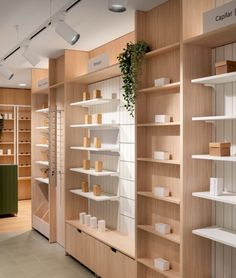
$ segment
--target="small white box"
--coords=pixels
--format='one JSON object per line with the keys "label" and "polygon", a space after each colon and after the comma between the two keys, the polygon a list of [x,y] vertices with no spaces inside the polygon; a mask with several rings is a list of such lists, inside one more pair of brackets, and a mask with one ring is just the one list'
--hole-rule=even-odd
{"label": "small white box", "polygon": [[154,81],[154,85],[157,87],[161,87],[165,85],[170,84],[170,78],[162,77],[164,78],[155,79]]}
{"label": "small white box", "polygon": [[7,149],[7,155],[11,155],[11,149]]}
{"label": "small white box", "polygon": [[3,155],[3,149],[0,149],[0,155]]}
{"label": "small white box", "polygon": [[223,183],[223,179],[221,178],[217,178],[211,177],[210,180],[210,194],[212,195],[219,196],[217,195],[222,195],[223,193],[224,186]]}
{"label": "small white box", "polygon": [[158,187],[154,187],[153,191],[155,196],[160,197],[168,197],[170,193],[169,188],[165,187],[157,186]]}
{"label": "small white box", "polygon": [[106,228],[106,224],[105,220],[99,220],[98,223],[98,231],[101,232],[105,232]]}
{"label": "small white box", "polygon": [[97,217],[91,217],[90,220],[90,227],[96,229],[97,227]]}
{"label": "small white box", "polygon": [[84,216],[85,220],[85,225],[90,226],[90,221],[91,215],[87,214],[89,215],[86,215]]}
{"label": "small white box", "polygon": [[170,153],[162,151],[155,151],[154,154],[154,159],[159,160],[169,160],[170,158]]}
{"label": "small white box", "polygon": [[13,113],[9,113],[8,115],[8,119],[12,120],[13,119],[12,114]]}
{"label": "small white box", "polygon": [[169,224],[161,223],[157,223],[156,222],[155,227],[156,232],[163,234],[170,234],[171,232],[171,226]]}
{"label": "small white box", "polygon": [[155,123],[169,123],[171,119],[171,116],[169,115],[155,115]]}
{"label": "small white box", "polygon": [[80,215],[80,222],[81,224],[85,224],[85,217],[86,213],[85,212],[81,212]]}
{"label": "small white box", "polygon": [[166,260],[161,258],[158,258],[154,259],[154,267],[162,271],[166,271],[170,269],[170,265],[169,261]]}

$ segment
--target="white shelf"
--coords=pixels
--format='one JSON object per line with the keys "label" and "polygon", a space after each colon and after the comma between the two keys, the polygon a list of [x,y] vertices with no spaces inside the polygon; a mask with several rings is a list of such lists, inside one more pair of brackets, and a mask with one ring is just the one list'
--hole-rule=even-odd
{"label": "white shelf", "polygon": [[119,152],[119,148],[118,146],[110,145],[111,146],[107,145],[106,146],[102,146],[101,148],[88,147],[76,146],[71,146],[70,149],[75,150],[89,151],[100,152]]}
{"label": "white shelf", "polygon": [[236,156],[211,156],[206,154],[204,155],[192,155],[192,157],[193,159],[206,160],[219,161],[234,162],[236,161]]}
{"label": "white shelf", "polygon": [[114,196],[106,193],[102,193],[102,195],[100,196],[96,196],[92,193],[94,192],[82,192],[82,190],[80,189],[74,189],[69,191],[72,193],[86,198],[87,198],[91,200],[99,202],[106,201],[111,201],[118,200],[119,198],[118,196]]}
{"label": "white shelf", "polygon": [[102,105],[102,104],[119,102],[119,99],[108,99],[100,98],[96,98],[94,99],[87,100],[85,101],[75,102],[70,104],[71,106],[75,106],[88,107],[96,105]]}
{"label": "white shelf", "polygon": [[47,126],[39,126],[34,129],[38,130],[48,130],[50,128]]}
{"label": "white shelf", "polygon": [[218,196],[211,195],[210,192],[195,192],[191,194],[193,196],[205,199],[214,201],[219,202],[235,205],[236,205],[236,193],[224,192],[222,195]]}
{"label": "white shelf", "polygon": [[220,243],[223,244],[236,248],[236,232],[220,227],[216,226],[210,226],[212,227],[208,227],[200,229],[196,229],[192,231],[193,233],[194,234]]}
{"label": "white shelf", "polygon": [[120,173],[111,171],[107,170],[103,170],[102,172],[96,172],[95,169],[85,170],[82,168],[70,168],[70,171],[81,173],[94,176],[119,176],[119,174]]}
{"label": "white shelf", "polygon": [[35,161],[35,163],[41,165],[45,166],[49,166],[49,161]]}
{"label": "white shelf", "polygon": [[233,116],[214,116],[198,117],[192,117],[192,120],[195,121],[207,121],[205,122],[209,121],[209,122],[213,121],[228,120],[234,120],[236,119],[236,115],[231,115]]}
{"label": "white shelf", "polygon": [[75,128],[81,128],[96,129],[102,129],[100,130],[109,129],[119,129],[119,124],[72,124],[74,125],[70,125],[70,127]]}
{"label": "white shelf", "polygon": [[37,181],[45,184],[49,184],[49,178],[35,178],[36,181],[37,179]]}
{"label": "white shelf", "polygon": [[36,147],[47,148],[49,148],[49,145],[47,144],[36,144]]}
{"label": "white shelf", "polygon": [[192,80],[192,83],[197,84],[210,85],[225,84],[223,83],[235,82],[236,80],[236,72],[230,72],[232,73],[228,73],[216,75],[206,77],[195,79]]}
{"label": "white shelf", "polygon": [[49,112],[49,108],[42,108],[44,109],[39,109],[34,112],[41,113],[48,113]]}

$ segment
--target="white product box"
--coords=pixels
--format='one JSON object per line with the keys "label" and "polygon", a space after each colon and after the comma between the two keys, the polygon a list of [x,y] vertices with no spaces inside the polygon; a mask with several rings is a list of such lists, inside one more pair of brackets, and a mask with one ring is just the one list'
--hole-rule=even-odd
{"label": "white product box", "polygon": [[9,113],[8,115],[8,119],[12,120],[13,119],[12,114],[13,113]]}
{"label": "white product box", "polygon": [[154,154],[154,159],[159,160],[169,160],[170,158],[170,153],[162,151],[155,151]]}
{"label": "white product box", "polygon": [[90,227],[96,229],[97,227],[97,217],[91,217],[90,220]]}
{"label": "white product box", "polygon": [[161,87],[165,85],[170,84],[170,78],[168,78],[162,77],[164,78],[155,79],[154,81],[154,85],[157,87]]}
{"label": "white product box", "polygon": [[156,222],[155,227],[156,232],[158,232],[162,234],[170,234],[171,232],[171,226],[169,224],[161,223],[157,223]]}
{"label": "white product box", "polygon": [[4,119],[8,119],[8,113],[5,113],[4,115]]}
{"label": "white product box", "polygon": [[165,187],[157,186],[158,187],[154,187],[153,191],[155,196],[160,197],[168,197],[170,194],[169,188]]}
{"label": "white product box", "polygon": [[11,155],[11,149],[7,149],[7,155]]}
{"label": "white product box", "polygon": [[221,178],[217,178],[211,177],[210,180],[210,194],[212,195],[219,196],[217,195],[222,195],[223,193],[224,186],[223,183],[223,179]]}
{"label": "white product box", "polygon": [[86,213],[85,212],[81,212],[80,215],[80,222],[81,224],[85,224],[85,217]]}
{"label": "white product box", "polygon": [[166,271],[170,269],[170,265],[169,261],[166,260],[161,258],[158,258],[154,259],[154,267],[162,271]]}
{"label": "white product box", "polygon": [[0,149],[0,155],[3,155],[3,149]]}
{"label": "white product box", "polygon": [[90,226],[90,221],[91,215],[87,214],[89,215],[86,215],[84,216],[85,220],[85,225]]}
{"label": "white product box", "polygon": [[106,224],[105,220],[99,220],[98,223],[98,231],[101,232],[105,232],[106,228]]}
{"label": "white product box", "polygon": [[169,123],[171,119],[170,115],[155,115],[155,123]]}

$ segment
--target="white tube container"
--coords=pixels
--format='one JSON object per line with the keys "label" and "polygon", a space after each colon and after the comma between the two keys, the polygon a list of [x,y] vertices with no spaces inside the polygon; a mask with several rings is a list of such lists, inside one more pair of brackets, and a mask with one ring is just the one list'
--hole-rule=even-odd
{"label": "white tube container", "polygon": [[170,269],[170,265],[169,261],[166,260],[161,258],[158,258],[154,259],[154,267],[162,271],[166,271]]}
{"label": "white tube container", "polygon": [[156,186],[158,187],[154,187],[153,192],[155,196],[160,197],[168,197],[170,195],[170,191],[169,188],[160,186]]}
{"label": "white tube container", "polygon": [[154,154],[154,159],[159,160],[169,160],[170,158],[170,153],[162,151],[155,151]]}
{"label": "white tube container", "polygon": [[169,115],[155,115],[155,123],[169,123],[171,119],[171,116]]}
{"label": "white tube container", "polygon": [[96,229],[98,224],[97,223],[97,217],[91,217],[90,220],[90,227]]}
{"label": "white tube container", "polygon": [[12,120],[13,119],[12,114],[13,113],[9,113],[8,115],[8,119]]}
{"label": "white tube container", "polygon": [[170,234],[171,232],[171,226],[169,224],[161,223],[156,223],[155,226],[155,231],[159,233],[164,235],[165,234]]}
{"label": "white tube container", "polygon": [[3,155],[3,149],[0,149],[0,155]]}
{"label": "white tube container", "polygon": [[91,215],[87,214],[89,215],[86,215],[84,216],[85,220],[85,225],[90,226],[90,221]]}
{"label": "white tube container", "polygon": [[106,224],[105,220],[99,220],[98,223],[98,231],[101,232],[105,232],[106,228]]}
{"label": "white tube container", "polygon": [[80,219],[80,223],[83,224],[85,224],[85,217],[86,213],[85,212],[81,212],[80,214],[80,218],[78,219]]}
{"label": "white tube container", "polygon": [[224,186],[223,183],[223,179],[221,178],[217,178],[211,177],[210,180],[210,194],[215,196],[222,195],[223,193]]}
{"label": "white tube container", "polygon": [[154,85],[157,87],[161,87],[165,85],[170,84],[170,78],[164,77],[163,78],[155,79],[154,81]]}
{"label": "white tube container", "polygon": [[11,155],[11,149],[7,149],[7,155]]}

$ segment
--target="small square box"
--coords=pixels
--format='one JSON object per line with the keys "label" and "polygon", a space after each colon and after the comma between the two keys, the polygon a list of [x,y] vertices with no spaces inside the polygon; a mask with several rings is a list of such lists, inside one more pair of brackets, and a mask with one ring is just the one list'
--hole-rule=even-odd
{"label": "small square box", "polygon": [[170,115],[155,115],[155,123],[168,123],[172,120],[171,119]]}
{"label": "small square box", "polygon": [[84,137],[83,140],[83,147],[87,148],[90,147],[90,138],[88,137]]}
{"label": "small square box", "polygon": [[161,87],[165,85],[170,84],[170,78],[162,77],[164,78],[155,79],[154,81],[154,85],[157,87]]}
{"label": "small square box", "polygon": [[160,197],[168,197],[170,194],[169,188],[160,186],[156,186],[158,187],[154,187],[153,192],[155,196]]}
{"label": "small square box", "polygon": [[216,75],[221,74],[229,73],[232,72],[236,71],[236,61],[226,60],[224,61],[222,61],[215,63]]}
{"label": "small square box", "polygon": [[99,98],[101,98],[101,90],[96,89],[94,90],[93,91],[93,97],[94,99]]}
{"label": "small square box", "polygon": [[166,260],[161,258],[158,258],[154,259],[154,264],[155,268],[156,268],[162,271],[166,271],[170,269],[170,265],[169,261]]}
{"label": "small square box", "polygon": [[101,148],[101,142],[100,138],[96,137],[94,137],[94,147],[97,148]]}
{"label": "small square box", "polygon": [[94,118],[93,121],[95,124],[102,124],[102,114],[94,114],[93,117]]}
{"label": "small square box", "polygon": [[93,188],[93,194],[96,196],[100,196],[102,191],[101,186],[99,185],[94,185]]}
{"label": "small square box", "polygon": [[90,94],[86,92],[83,92],[83,101],[89,100],[90,98]]}
{"label": "small square box", "polygon": [[82,192],[88,192],[89,190],[88,186],[88,182],[87,181],[83,181],[82,184]]}
{"label": "small square box", "polygon": [[85,122],[85,124],[92,124],[92,115],[85,114],[87,115],[84,116]]}
{"label": "small square box", "polygon": [[216,196],[222,195],[223,193],[224,186],[223,183],[223,179],[221,178],[217,178],[211,177],[210,180],[210,194]]}
{"label": "small square box", "polygon": [[154,159],[159,160],[169,160],[170,158],[170,154],[167,152],[159,151],[155,151],[154,154]]}
{"label": "small square box", "polygon": [[103,170],[103,162],[101,161],[95,161],[95,171],[98,172],[102,172]]}
{"label": "small square box", "polygon": [[90,168],[90,160],[83,160],[83,169],[85,170],[89,170]]}
{"label": "small square box", "polygon": [[230,151],[231,143],[227,142],[221,142],[217,143],[218,142],[214,143],[209,143],[209,154],[213,156],[230,156]]}
{"label": "small square box", "polygon": [[163,234],[170,234],[171,232],[171,228],[169,224],[161,223],[156,223],[155,225],[155,229],[158,233]]}

